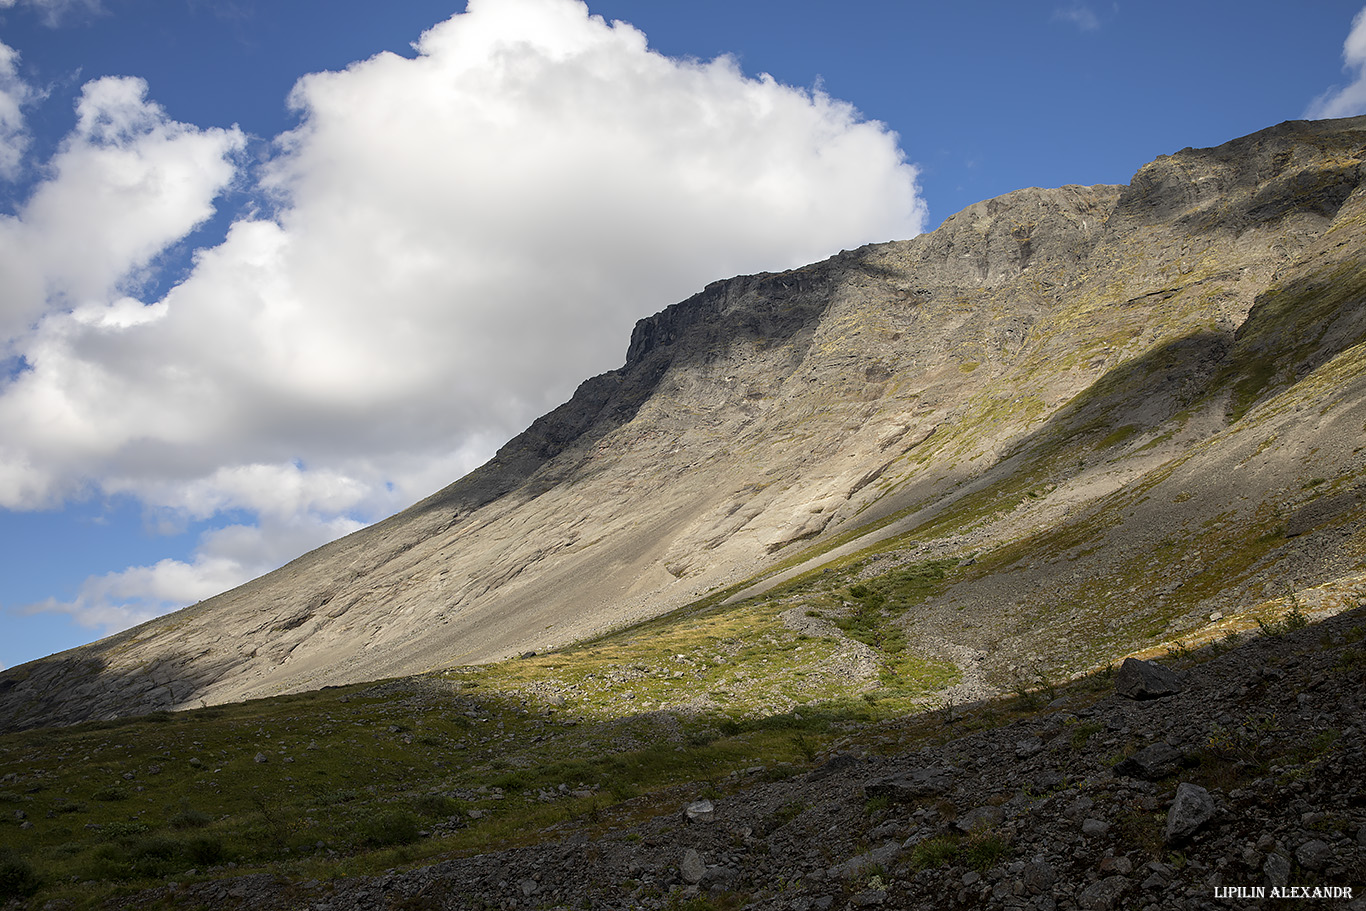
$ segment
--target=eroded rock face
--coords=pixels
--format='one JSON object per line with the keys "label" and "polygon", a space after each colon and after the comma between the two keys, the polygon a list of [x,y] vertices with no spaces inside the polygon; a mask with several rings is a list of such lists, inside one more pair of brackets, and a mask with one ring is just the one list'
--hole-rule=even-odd
{"label": "eroded rock face", "polygon": [[[1366,333],[1366,309],[1349,276],[1366,274],[1361,234],[1366,198],[1358,188],[1366,120],[1286,124],[1210,150],[1185,150],[1145,166],[1129,185],[1024,190],[968,207],[930,235],[861,248],[797,270],[722,280],[637,325],[622,368],[585,381],[569,402],[536,421],[480,469],[398,515],[324,547],[244,586],[92,645],[0,673],[0,726],[13,728],[244,699],[537,652],[681,606],[784,560],[800,549],[887,519],[878,536],[909,530],[965,506],[985,518],[925,545],[934,555],[975,553],[1049,529],[1080,544],[967,580],[923,609],[936,638],[912,645],[986,656],[972,672],[983,685],[1006,678],[1012,658],[1069,668],[1080,652],[1070,635],[1090,636],[1094,598],[1124,598],[1134,628],[1183,619],[1170,603],[1189,589],[1210,592],[1181,610],[1199,616],[1266,590],[1269,578],[1324,578],[1345,561],[1337,537],[1361,525],[1365,508],[1354,494],[1317,508],[1311,502],[1363,466],[1350,444],[1366,421],[1366,382],[1345,355]],[[1238,548],[1244,527],[1292,514],[1294,534],[1248,571],[1224,572],[1211,552],[1189,561],[1155,557],[1159,548]],[[1117,566],[1134,581],[1131,592],[1105,592]],[[1028,496],[1012,485],[1024,467],[1041,480]],[[1122,506],[1111,495],[1139,483],[1147,493]],[[1254,409],[1289,388],[1296,400]],[[998,622],[1003,604],[1016,606],[1010,623]],[[976,504],[974,492],[1010,494]]]}

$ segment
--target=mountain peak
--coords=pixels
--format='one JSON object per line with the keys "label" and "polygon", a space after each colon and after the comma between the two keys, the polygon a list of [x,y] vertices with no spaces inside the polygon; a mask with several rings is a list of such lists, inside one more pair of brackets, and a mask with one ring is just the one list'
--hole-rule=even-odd
{"label": "mountain peak", "polygon": [[1352,568],[1320,535],[1355,535],[1362,517],[1357,498],[1291,537],[1280,519],[1354,485],[1363,457],[1342,441],[1359,437],[1364,396],[1357,345],[1365,338],[1361,171],[1366,119],[1285,123],[1212,149],[1187,149],[1145,165],[1128,185],[1022,190],[969,206],[930,234],[861,248],[800,269],[725,279],[635,325],[622,367],[583,382],[572,397],[504,446],[489,463],[398,515],[323,547],[249,584],[94,644],[0,673],[0,721],[15,728],[228,701],[488,661],[559,646],[727,592],[751,592],[879,544],[907,553],[976,558],[979,569],[922,608],[914,647],[972,663],[981,680],[999,685],[1020,655],[1066,673],[1113,653],[1198,628],[1210,610],[1258,600],[1277,575],[1326,582]]}

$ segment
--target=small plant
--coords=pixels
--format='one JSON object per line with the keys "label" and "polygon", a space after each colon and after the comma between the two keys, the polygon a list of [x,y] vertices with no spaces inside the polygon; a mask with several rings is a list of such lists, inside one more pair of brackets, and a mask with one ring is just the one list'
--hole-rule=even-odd
{"label": "small plant", "polygon": [[937,836],[918,843],[912,850],[910,862],[912,867],[917,870],[933,869],[945,866],[954,861],[960,854],[960,839],[953,836]]}
{"label": "small plant", "polygon": [[1345,671],[1357,668],[1366,667],[1366,650],[1358,648],[1347,648],[1340,653],[1334,664],[1335,669]]}
{"label": "small plant", "polygon": [[1069,741],[1072,748],[1077,751],[1084,750],[1090,737],[1104,729],[1102,724],[1095,722],[1086,722],[1076,724],[1070,736]]}
{"label": "small plant", "polygon": [[414,803],[414,809],[419,815],[429,818],[443,818],[455,815],[463,809],[462,804],[447,795],[438,794],[420,796]]}
{"label": "small plant", "polygon": [[182,802],[180,809],[168,819],[168,823],[172,828],[180,830],[198,828],[208,825],[212,820],[212,816],[190,807]]}
{"label": "small plant", "polygon": [[101,833],[106,839],[115,840],[144,834],[150,831],[150,825],[137,820],[122,820],[109,823],[104,826]]}
{"label": "small plant", "polygon": [[1009,841],[1000,833],[990,829],[975,829],[967,838],[962,847],[962,857],[967,864],[981,873],[995,866],[1010,853]]}
{"label": "small plant", "polygon": [[866,801],[864,807],[864,814],[875,819],[880,817],[885,814],[890,805],[890,799],[884,795],[871,798]]}
{"label": "small plant", "polygon": [[1261,618],[1257,618],[1256,622],[1262,634],[1270,638],[1279,638],[1307,626],[1308,618],[1296,603],[1281,619],[1274,621],[1267,621]]}
{"label": "small plant", "polygon": [[784,804],[767,817],[764,827],[767,833],[776,831],[795,819],[808,809],[808,805],[802,801],[793,801]]}
{"label": "small plant", "polygon": [[192,839],[185,844],[185,854],[189,861],[197,866],[207,866],[221,863],[226,857],[226,850],[222,839],[216,836],[204,835]]}
{"label": "small plant", "polygon": [[130,795],[127,789],[118,785],[111,785],[98,790],[91,796],[96,800],[108,802],[112,802],[123,801],[129,799]]}
{"label": "small plant", "polygon": [[375,847],[382,847],[411,844],[420,838],[420,826],[416,817],[404,810],[390,810],[379,815],[365,819],[357,826],[357,833],[364,844]]}

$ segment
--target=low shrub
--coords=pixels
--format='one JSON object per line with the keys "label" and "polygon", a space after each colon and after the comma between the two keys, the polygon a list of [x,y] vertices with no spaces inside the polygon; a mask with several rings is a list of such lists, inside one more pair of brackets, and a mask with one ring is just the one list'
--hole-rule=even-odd
{"label": "low shrub", "polygon": [[31,866],[25,858],[9,850],[0,850],[0,901],[26,897],[34,893],[39,885],[39,881]]}
{"label": "low shrub", "polygon": [[362,843],[375,847],[382,847],[415,843],[420,836],[420,825],[418,819],[406,810],[394,809],[361,821],[357,828],[357,833]]}

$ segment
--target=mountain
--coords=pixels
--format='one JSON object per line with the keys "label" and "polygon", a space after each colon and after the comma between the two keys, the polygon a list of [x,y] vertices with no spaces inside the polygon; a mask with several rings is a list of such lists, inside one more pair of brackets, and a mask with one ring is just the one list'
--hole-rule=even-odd
{"label": "mountain", "polygon": [[797,270],[720,281],[636,325],[621,368],[583,382],[570,401],[536,421],[481,468],[403,512],[308,554],[246,585],[99,642],[0,672],[0,726],[9,729],[226,702],[488,661],[562,645],[709,598],[739,598],[820,567],[874,574],[916,559],[954,557],[962,564],[950,585],[903,618],[912,649],[954,662],[972,686],[998,689],[1023,674],[1071,674],[1143,646],[1206,635],[1222,618],[1290,594],[1312,610],[1333,610],[1366,592],[1363,484],[1366,419],[1366,191],[1362,187],[1366,118],[1283,124],[1209,150],[1186,149],[1144,166],[1127,185],[1023,190],[966,208],[929,235],[861,248]]}

